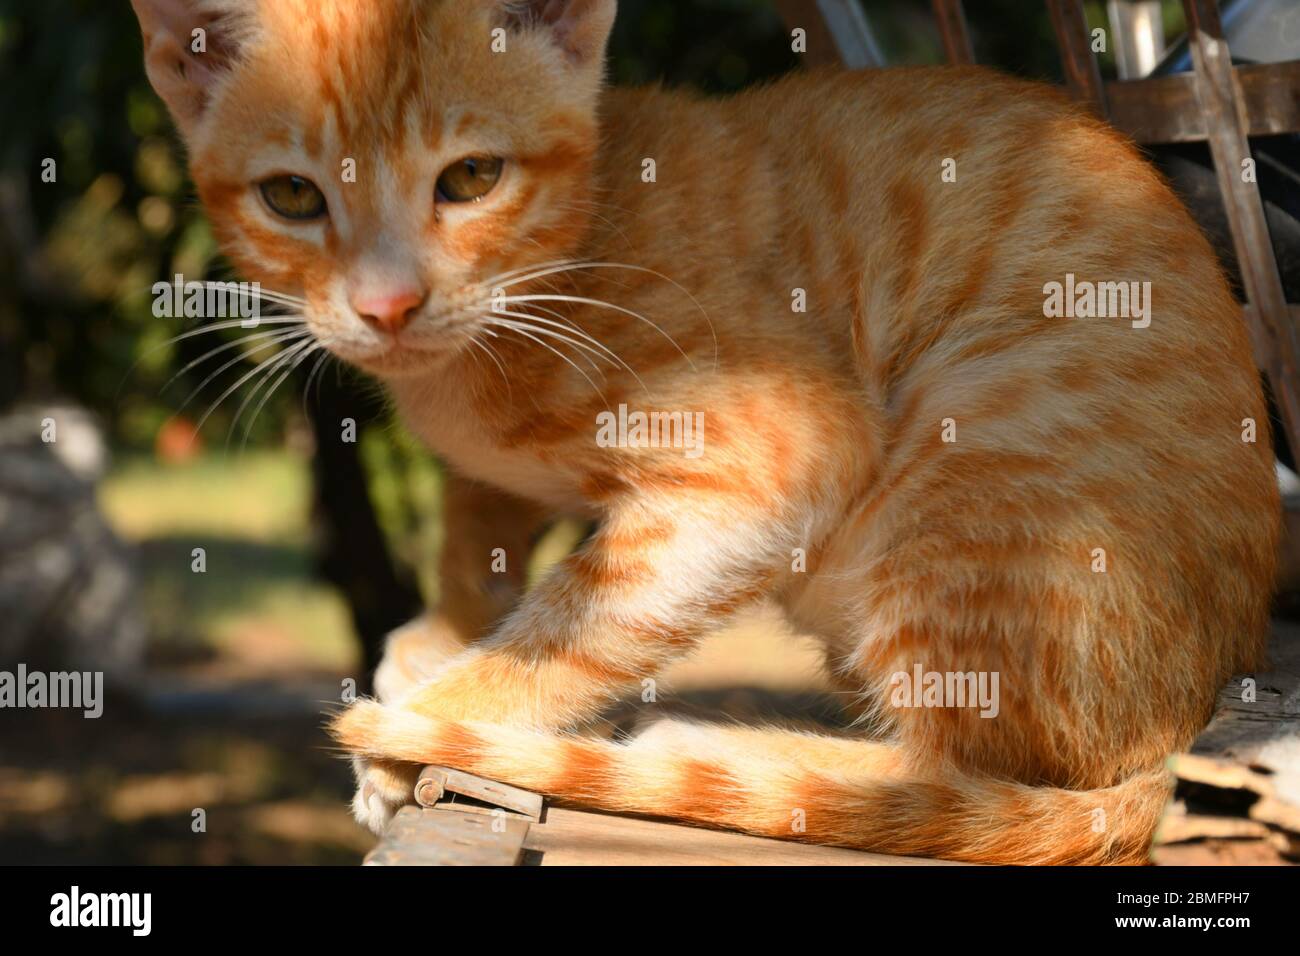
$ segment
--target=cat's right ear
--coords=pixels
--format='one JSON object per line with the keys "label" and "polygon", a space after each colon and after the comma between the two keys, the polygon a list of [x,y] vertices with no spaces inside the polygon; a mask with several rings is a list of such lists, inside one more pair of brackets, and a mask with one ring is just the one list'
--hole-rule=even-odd
{"label": "cat's right ear", "polygon": [[239,0],[216,3],[211,0],[131,0],[142,32],[146,72],[152,86],[166,104],[182,133],[188,137],[200,120],[220,79],[235,63],[244,33],[237,12]]}
{"label": "cat's right ear", "polygon": [[553,41],[565,54],[571,63],[582,69],[600,71],[607,42],[617,11],[617,0],[494,0],[500,16],[511,26],[540,28],[549,32]]}

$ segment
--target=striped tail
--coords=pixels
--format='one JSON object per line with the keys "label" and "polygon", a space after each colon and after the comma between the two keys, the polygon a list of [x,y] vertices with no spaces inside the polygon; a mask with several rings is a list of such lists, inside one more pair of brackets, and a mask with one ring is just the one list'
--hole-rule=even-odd
{"label": "striped tail", "polygon": [[1170,779],[1164,771],[1150,771],[1108,788],[1086,791],[1031,786],[949,770],[923,774],[908,768],[895,745],[778,730],[759,730],[664,721],[627,743],[549,734],[518,727],[445,721],[363,700],[335,719],[330,731],[351,752],[371,758],[444,765],[542,793],[572,805],[608,811],[647,814],[767,836],[895,854],[991,864],[1135,864],[1145,862],[1155,827],[1169,796]]}

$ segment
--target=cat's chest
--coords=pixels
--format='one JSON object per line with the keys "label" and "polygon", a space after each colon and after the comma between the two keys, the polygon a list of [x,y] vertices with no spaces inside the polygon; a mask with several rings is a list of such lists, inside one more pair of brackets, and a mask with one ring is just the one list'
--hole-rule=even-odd
{"label": "cat's chest", "polygon": [[398,408],[407,427],[427,446],[461,474],[511,493],[523,499],[537,501],[559,512],[577,515],[584,514],[591,509],[581,494],[577,477],[565,469],[522,450],[501,447],[488,441],[467,403],[452,395],[422,396],[419,401],[395,391]]}

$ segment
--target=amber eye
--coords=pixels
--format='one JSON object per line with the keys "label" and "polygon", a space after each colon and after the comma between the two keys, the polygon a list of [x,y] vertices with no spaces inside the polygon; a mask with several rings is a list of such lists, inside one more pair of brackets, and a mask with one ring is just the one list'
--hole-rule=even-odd
{"label": "amber eye", "polygon": [[271,210],[284,218],[294,220],[313,220],[326,213],[326,200],[320,189],[308,179],[293,175],[279,175],[262,181],[259,186],[263,199]]}
{"label": "amber eye", "polygon": [[499,180],[503,166],[503,160],[498,157],[466,157],[454,163],[442,172],[437,181],[437,198],[444,201],[460,203],[480,200],[489,193]]}

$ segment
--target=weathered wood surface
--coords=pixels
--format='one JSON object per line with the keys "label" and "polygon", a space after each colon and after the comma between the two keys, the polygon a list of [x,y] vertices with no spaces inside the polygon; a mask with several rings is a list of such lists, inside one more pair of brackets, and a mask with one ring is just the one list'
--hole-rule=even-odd
{"label": "weathered wood surface", "polygon": [[1183,0],[1194,67],[1193,75],[1198,101],[1205,119],[1209,144],[1248,303],[1248,325],[1258,365],[1266,371],[1273,388],[1291,446],[1300,448],[1300,331],[1292,323],[1255,176],[1243,177],[1243,162],[1253,162],[1248,139],[1250,124],[1248,108],[1239,76],[1233,68],[1215,0]]}
{"label": "weathered wood surface", "polygon": [[1300,626],[1278,624],[1274,629],[1268,669],[1255,675],[1234,678],[1220,694],[1218,712],[1188,753],[1175,755],[1169,763],[1178,781],[1174,799],[1157,833],[1152,859],[1161,864],[1300,863]]}
{"label": "weathered wood surface", "polygon": [[1082,0],[1046,0],[1061,56],[1062,66],[1067,84],[1074,99],[1087,104],[1099,116],[1104,118],[1107,114],[1106,89],[1103,83],[1098,63],[1092,51],[1090,34]]}
{"label": "weathered wood surface", "polygon": [[[1300,743],[1300,625],[1279,623],[1275,625],[1269,649],[1269,663],[1267,669],[1251,677],[1235,677],[1219,695],[1219,710],[1211,723],[1198,738],[1191,750],[1192,755],[1233,760],[1244,766],[1258,768],[1271,767],[1274,773],[1282,773],[1285,765],[1275,760],[1280,754],[1278,745]],[[1253,685],[1255,700],[1248,702],[1246,690]],[[1290,779],[1292,786],[1300,786],[1300,780]],[[1300,774],[1300,766],[1291,768],[1293,773]]]}
{"label": "weathered wood surface", "polygon": [[434,810],[408,806],[401,809],[390,824],[381,843],[365,858],[365,865],[490,866],[512,866],[521,863],[524,840],[529,831],[529,822],[523,818],[503,812],[493,814],[447,809]]}
{"label": "weathered wood surface", "polygon": [[[1207,115],[1201,108],[1197,93],[1197,79],[1193,73],[1180,73],[1133,80],[1110,81],[1105,84],[1108,118],[1110,123],[1139,143],[1151,144],[1206,141],[1209,135]],[[1300,60],[1276,64],[1243,64],[1233,68],[1244,101],[1248,136],[1262,136],[1300,132]]]}

